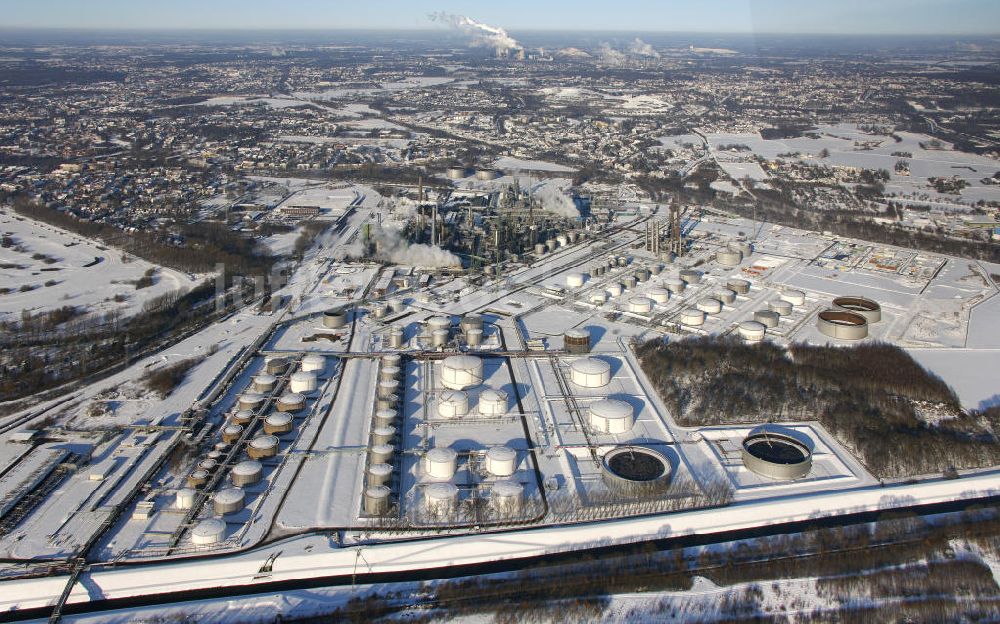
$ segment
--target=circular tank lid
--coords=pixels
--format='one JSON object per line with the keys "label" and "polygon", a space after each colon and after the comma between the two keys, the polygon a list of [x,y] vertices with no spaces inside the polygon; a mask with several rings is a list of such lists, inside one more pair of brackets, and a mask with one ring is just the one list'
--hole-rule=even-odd
{"label": "circular tank lid", "polygon": [[454,484],[445,482],[440,482],[431,484],[425,487],[424,492],[425,496],[430,499],[441,500],[451,500],[458,496],[458,488]]}
{"label": "circular tank lid", "polygon": [[480,393],[480,401],[491,402],[506,402],[508,397],[507,393],[502,390],[493,388],[488,388]]}
{"label": "circular tank lid", "polygon": [[515,461],[517,456],[516,451],[506,446],[492,446],[486,450],[486,457],[493,461]]}
{"label": "circular tank lid", "polygon": [[206,470],[202,469],[197,469],[191,473],[190,477],[194,479],[208,479],[209,474]]}
{"label": "circular tank lid", "polygon": [[630,298],[629,299],[629,303],[633,305],[650,306],[654,305],[654,302],[650,298],[642,296],[635,296]]}
{"label": "circular tank lid", "polygon": [[376,463],[378,464],[373,464],[369,467],[368,472],[373,475],[378,476],[387,476],[391,474],[393,470],[392,466],[388,464],[384,463]]}
{"label": "circular tank lid", "polygon": [[254,438],[249,444],[249,446],[255,449],[268,449],[276,447],[279,443],[279,439],[273,435],[264,435]]}
{"label": "circular tank lid", "polygon": [[317,354],[307,354],[302,358],[301,363],[306,364],[325,365],[326,359],[323,355]]}
{"label": "circular tank lid", "polygon": [[196,494],[196,490],[189,488],[184,487],[177,490],[176,494],[176,498],[181,499],[189,499],[193,498]]}
{"label": "circular tank lid", "polygon": [[396,418],[396,411],[391,409],[382,409],[376,411],[375,415],[377,419],[382,420],[390,420]]}
{"label": "circular tank lid", "polygon": [[433,316],[427,319],[427,324],[433,327],[442,327],[442,328],[451,326],[451,322],[450,318],[445,317],[441,316]]}
{"label": "circular tank lid", "polygon": [[285,426],[292,422],[292,416],[286,413],[277,412],[270,415],[265,418],[265,424],[271,426]]}
{"label": "circular tank lid", "polygon": [[365,495],[370,498],[378,499],[387,498],[390,496],[391,492],[390,487],[383,485],[379,485],[377,486],[373,486],[366,488]]}
{"label": "circular tank lid", "polygon": [[240,488],[236,487],[232,487],[221,490],[213,495],[213,500],[220,504],[235,504],[243,501],[245,497],[244,491]]}
{"label": "circular tank lid", "polygon": [[590,332],[586,330],[577,328],[572,328],[574,329],[569,329],[564,332],[564,336],[566,337],[578,339],[590,339]]}
{"label": "circular tank lid", "polygon": [[250,392],[242,395],[239,400],[244,403],[258,403],[262,402],[266,398],[262,394],[254,392]]}
{"label": "circular tank lid", "polygon": [[302,404],[306,401],[304,395],[297,393],[287,393],[282,396],[279,400],[281,403],[293,405],[296,404]]}
{"label": "circular tank lid", "polygon": [[602,399],[594,402],[590,406],[590,412],[595,415],[611,420],[622,420],[631,418],[633,414],[633,410],[631,405],[624,401],[616,399]]}
{"label": "circular tank lid", "polygon": [[227,425],[223,430],[223,434],[228,435],[239,435],[243,430],[243,426],[239,424]]}
{"label": "circular tank lid", "polygon": [[426,452],[425,457],[426,460],[431,463],[453,463],[457,458],[457,453],[455,450],[448,447],[436,447]]}
{"label": "circular tank lid", "polygon": [[382,426],[376,427],[373,431],[374,435],[385,436],[390,436],[395,434],[396,429],[392,426]]}
{"label": "circular tank lid", "polygon": [[482,363],[481,359],[475,356],[467,355],[453,355],[443,359],[443,366],[457,370],[464,370],[477,369],[481,367]]}
{"label": "circular tank lid", "polygon": [[315,374],[311,372],[300,371],[292,374],[290,378],[291,382],[315,382],[316,378]]}
{"label": "circular tank lid", "polygon": [[506,497],[513,497],[521,495],[523,491],[523,486],[517,482],[509,480],[499,480],[493,483],[492,491],[495,496]]}
{"label": "circular tank lid", "polygon": [[573,361],[570,366],[573,371],[583,374],[594,375],[598,375],[610,373],[611,365],[604,360],[596,358],[583,358]]}
{"label": "circular tank lid", "polygon": [[251,476],[259,473],[263,470],[263,466],[260,462],[253,460],[246,460],[235,465],[232,470],[232,474],[242,476]]}
{"label": "circular tank lid", "polygon": [[201,461],[198,465],[203,469],[209,471],[215,468],[218,464],[217,460],[211,459],[206,459]]}
{"label": "circular tank lid", "polygon": [[398,366],[383,366],[381,370],[383,374],[388,376],[395,377],[400,374],[401,370]]}
{"label": "circular tank lid", "polygon": [[208,518],[198,523],[192,531],[192,535],[202,538],[218,537],[224,534],[227,525],[223,520],[216,518]]}
{"label": "circular tank lid", "polygon": [[668,291],[664,288],[658,287],[653,287],[648,290],[646,294],[653,295],[668,295]]}
{"label": "circular tank lid", "polygon": [[393,453],[394,447],[390,444],[376,444],[371,447],[371,452],[375,454],[385,455]]}
{"label": "circular tank lid", "polygon": [[466,392],[458,390],[446,390],[441,393],[439,400],[440,403],[445,403],[468,404],[468,396]]}
{"label": "circular tank lid", "polygon": [[766,327],[763,323],[756,321],[751,320],[742,321],[739,325],[739,329],[748,332],[766,332]]}
{"label": "circular tank lid", "polygon": [[277,378],[273,375],[266,373],[258,375],[254,378],[254,382],[260,384],[272,384],[276,383]]}
{"label": "circular tank lid", "polygon": [[240,410],[235,413],[234,417],[240,419],[249,419],[253,417],[253,412],[250,410]]}

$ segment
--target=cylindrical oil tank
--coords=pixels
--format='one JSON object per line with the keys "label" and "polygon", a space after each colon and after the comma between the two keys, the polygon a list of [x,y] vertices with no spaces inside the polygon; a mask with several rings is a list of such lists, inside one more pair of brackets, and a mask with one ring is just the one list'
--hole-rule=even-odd
{"label": "cylindrical oil tank", "polygon": [[292,431],[293,425],[293,420],[290,414],[281,412],[277,412],[269,415],[265,418],[263,428],[265,434],[272,435],[280,435]]}
{"label": "cylindrical oil tank", "polygon": [[276,405],[276,409],[281,412],[298,412],[305,408],[306,400],[302,394],[293,392],[291,393],[286,393],[279,398]]}
{"label": "cylindrical oil tank", "polygon": [[369,454],[371,464],[383,464],[390,463],[394,453],[394,447],[390,444],[376,444],[371,446]]}
{"label": "cylindrical oil tank", "polygon": [[323,318],[322,322],[324,327],[331,329],[337,329],[344,328],[346,325],[348,320],[347,311],[340,309],[335,309],[333,310],[328,310],[323,313]]}
{"label": "cylindrical oil tank", "polygon": [[375,411],[375,426],[380,427],[389,426],[394,424],[397,417],[397,412],[393,409],[383,409]]}
{"label": "cylindrical oil tank", "polygon": [[246,409],[239,409],[232,417],[232,423],[234,424],[245,425],[249,423],[253,420],[254,416],[253,411]]}
{"label": "cylindrical oil tank", "polygon": [[457,452],[453,449],[446,447],[439,447],[431,449],[424,454],[422,461],[424,473],[431,478],[440,479],[450,479],[454,476],[457,466]]}
{"label": "cylindrical oil tank", "polygon": [[307,354],[302,359],[300,363],[300,370],[303,372],[310,372],[314,373],[318,376],[326,369],[326,360],[325,356],[318,354]]}
{"label": "cylindrical oil tank", "polygon": [[394,395],[398,395],[400,386],[400,382],[395,379],[387,379],[379,382],[377,388],[377,396],[380,398],[386,398]]}
{"label": "cylindrical oil tank", "polygon": [[221,452],[219,453],[225,452],[228,448],[230,443],[223,441],[219,441],[214,446],[215,450]]}
{"label": "cylindrical oil tank", "polygon": [[736,294],[734,291],[727,289],[718,289],[713,292],[712,296],[720,301],[725,304],[731,304],[735,302],[736,298]]}
{"label": "cylindrical oil tank", "polygon": [[663,269],[663,265],[659,263],[654,263],[649,267],[650,273],[654,276],[659,276]]}
{"label": "cylindrical oil tank", "polygon": [[817,328],[823,334],[830,337],[843,340],[858,340],[868,336],[869,330],[867,318],[854,312],[840,309],[829,309],[819,313],[817,317]]}
{"label": "cylindrical oil tank", "polygon": [[638,282],[643,282],[648,281],[651,277],[651,273],[649,269],[645,268],[641,268],[636,270],[634,274]]}
{"label": "cylindrical oil tank", "polygon": [[275,456],[278,450],[280,441],[275,435],[262,435],[251,440],[247,447],[247,453],[250,458],[255,459],[267,458]]}
{"label": "cylindrical oil tank", "polygon": [[738,326],[738,334],[744,339],[751,342],[756,342],[764,339],[766,332],[766,325],[757,321],[747,320],[741,322]]}
{"label": "cylindrical oil tank", "polygon": [[397,327],[390,328],[388,335],[388,347],[394,349],[401,349],[403,345],[403,339],[404,333],[402,329]]}
{"label": "cylindrical oil tank", "polygon": [[590,332],[585,329],[579,328],[572,328],[565,331],[563,338],[564,348],[568,353],[577,354],[589,353],[591,348],[590,339]]}
{"label": "cylindrical oil tank", "polygon": [[390,354],[385,354],[381,357],[381,361],[382,365],[387,367],[392,366],[401,368],[402,364],[402,358],[400,354],[394,353],[388,353]]}
{"label": "cylindrical oil tank", "polygon": [[749,258],[752,254],[752,246],[750,242],[746,241],[738,241],[730,244],[730,248],[739,251],[744,259]]}
{"label": "cylindrical oil tank", "polygon": [[477,169],[475,176],[478,180],[483,181],[488,181],[493,180],[501,176],[500,172],[494,169]]}
{"label": "cylindrical oil tank", "polygon": [[670,295],[669,291],[666,288],[655,287],[649,289],[646,294],[654,303],[662,305],[668,303]]}
{"label": "cylindrical oil tank", "polygon": [[653,311],[654,301],[646,297],[639,296],[629,297],[627,304],[627,311],[639,314],[647,314]]}
{"label": "cylindrical oil tank", "polygon": [[545,240],[546,249],[550,252],[555,251],[558,247],[558,242],[553,238]]}
{"label": "cylindrical oil tank", "polygon": [[542,243],[538,243],[534,245],[534,252],[536,256],[541,256],[545,254],[547,250],[546,245]]}
{"label": "cylindrical oil tank", "polygon": [[637,285],[638,281],[634,275],[630,275],[623,277],[623,282],[626,289],[634,289]]}
{"label": "cylindrical oil tank", "polygon": [[222,433],[222,439],[227,442],[235,442],[241,437],[244,427],[238,424],[232,424],[223,428]]}
{"label": "cylindrical oil tank", "polygon": [[388,425],[374,428],[372,432],[372,441],[373,445],[388,444],[392,442],[396,434],[396,430],[394,426]]}
{"label": "cylindrical oil tank", "polygon": [[449,330],[445,329],[436,329],[431,332],[431,343],[433,347],[444,347],[448,342],[450,334]]}
{"label": "cylindrical oil tank", "polygon": [[383,484],[366,488],[364,496],[364,502],[363,506],[366,514],[373,516],[383,515],[388,512],[390,505],[391,493],[391,489]]}
{"label": "cylindrical oil tank", "polygon": [[174,506],[176,509],[187,510],[193,508],[196,496],[196,490],[192,488],[182,488],[176,491]]}
{"label": "cylindrical oil tank", "polygon": [[187,485],[191,488],[200,488],[206,484],[210,475],[208,472],[202,469],[195,469],[187,478]]}
{"label": "cylindrical oil tank", "polygon": [[276,356],[266,358],[265,369],[266,373],[274,375],[284,374],[287,370],[289,363],[288,358],[277,356]]}
{"label": "cylindrical oil tank", "polygon": [[452,418],[461,417],[467,415],[469,410],[469,401],[468,396],[464,391],[456,390],[445,390],[439,395],[438,402],[438,413],[441,417],[448,418]]}
{"label": "cylindrical oil tank", "polygon": [[401,368],[394,366],[383,366],[380,368],[379,375],[380,381],[398,381],[402,373]]}
{"label": "cylindrical oil tank", "polygon": [[484,325],[484,320],[482,316],[478,314],[468,314],[463,316],[459,323],[460,331],[464,333],[474,329],[482,330]]}
{"label": "cylindrical oil tank", "polygon": [[303,372],[299,371],[291,375],[289,383],[289,388],[291,392],[300,394],[313,392],[317,390],[318,384],[317,378],[315,374],[310,372]]}
{"label": "cylindrical oil tank", "polygon": [[700,271],[692,269],[684,269],[679,272],[679,279],[688,284],[697,284],[701,282],[702,278],[702,274]]}
{"label": "cylindrical oil tank", "polygon": [[684,292],[687,283],[678,278],[667,278],[662,281],[663,286],[670,292],[674,294],[680,294]]}
{"label": "cylindrical oil tank", "polygon": [[484,366],[481,358],[470,355],[454,355],[446,358],[442,361],[442,369],[441,382],[444,387],[455,390],[463,390],[475,387],[481,384],[484,378]]}
{"label": "cylindrical oil tank", "polygon": [[230,479],[234,486],[241,487],[251,486],[260,482],[263,477],[263,466],[260,462],[253,460],[246,460],[235,465],[230,472]]}
{"label": "cylindrical oil tank", "polygon": [[211,473],[216,469],[218,465],[218,461],[214,459],[204,459],[198,463],[198,468],[207,472]]}
{"label": "cylindrical oil tank", "polygon": [[376,409],[380,411],[383,410],[394,410],[398,407],[399,399],[399,395],[394,395],[383,398],[376,398]]}
{"label": "cylindrical oil tank", "polygon": [[508,395],[503,391],[498,389],[488,388],[480,393],[478,400],[478,410],[481,415],[491,417],[501,416],[507,414],[508,404]]}
{"label": "cylindrical oil tank", "polygon": [[259,408],[264,403],[265,399],[264,395],[254,392],[249,392],[240,396],[238,400],[238,406],[239,410],[254,410]]}
{"label": "cylindrical oil tank", "polygon": [[617,297],[621,295],[623,291],[623,287],[621,283],[617,282],[613,282],[605,286],[608,294],[612,297]]}
{"label": "cylindrical oil tank", "polygon": [[583,286],[585,281],[585,277],[583,273],[576,272],[572,272],[567,274],[565,279],[567,287],[572,289],[579,288]]}
{"label": "cylindrical oil tank", "polygon": [[603,305],[608,299],[609,295],[607,291],[601,291],[593,292],[590,298],[591,303],[598,305]]}
{"label": "cylindrical oil tank", "polygon": [[837,297],[833,301],[833,308],[853,312],[866,318],[869,324],[878,323],[881,319],[881,306],[875,301],[866,297],[854,296]]}
{"label": "cylindrical oil tank", "polygon": [[227,527],[225,521],[217,518],[209,518],[201,521],[192,529],[191,536],[192,543],[197,546],[208,546],[218,544],[224,540]]}
{"label": "cylindrical oil tank", "polygon": [[722,303],[717,299],[710,297],[705,297],[700,299],[699,299],[696,305],[697,309],[707,314],[717,314],[721,312],[722,308]]}
{"label": "cylindrical oil tank", "polygon": [[567,234],[557,234],[556,239],[557,243],[560,248],[566,246],[569,241]]}
{"label": "cylindrical oil tank", "polygon": [[465,334],[466,338],[466,342],[468,346],[473,347],[477,347],[482,345],[483,339],[483,329],[470,329]]}
{"label": "cylindrical oil tank", "polygon": [[429,512],[435,514],[446,514],[453,510],[457,504],[459,492],[457,486],[451,483],[432,483],[423,488],[423,492],[425,508]]}
{"label": "cylindrical oil tank", "polygon": [[207,454],[207,458],[213,460],[217,462],[221,460],[222,454],[219,450],[214,450],[214,449]]}
{"label": "cylindrical oil tank", "polygon": [[238,487],[232,487],[221,490],[213,495],[213,507],[216,514],[223,515],[235,513],[243,510],[245,501],[245,493],[243,489]]}
{"label": "cylindrical oil tank", "polygon": [[739,265],[742,260],[742,253],[738,250],[724,248],[717,251],[715,255],[716,260],[722,267],[734,267]]}
{"label": "cylindrical oil tank", "polygon": [[616,259],[618,267],[626,267],[631,261],[631,256],[618,256]]}
{"label": "cylindrical oil tank", "polygon": [[736,278],[729,278],[726,283],[727,288],[740,295],[744,295],[749,293],[752,284],[747,280]]}
{"label": "cylindrical oil tank", "polygon": [[700,326],[704,324],[705,314],[702,310],[695,308],[687,308],[681,311],[679,319],[681,324],[689,326]]}
{"label": "cylindrical oil tank", "polygon": [[491,475],[498,477],[508,477],[512,475],[516,472],[517,462],[517,455],[516,451],[506,446],[494,446],[487,449],[485,456],[485,465],[487,472]]}
{"label": "cylindrical oil tank", "polygon": [[256,376],[253,381],[253,390],[257,393],[268,393],[272,391],[276,384],[277,380],[274,375],[264,373]]}
{"label": "cylindrical oil tank", "polygon": [[794,306],[789,302],[782,299],[776,299],[778,300],[773,300],[768,303],[768,310],[774,312],[782,316],[787,316],[791,314]]}
{"label": "cylindrical oil tank", "polygon": [[523,487],[520,483],[509,480],[498,480],[492,484],[490,495],[491,503],[499,514],[503,515],[519,513],[522,507],[524,494]]}
{"label": "cylindrical oil tank", "polygon": [[780,294],[781,299],[795,305],[803,305],[805,302],[805,293],[800,290],[789,289],[784,291]]}
{"label": "cylindrical oil tank", "polygon": [[384,463],[379,463],[375,464],[371,464],[367,471],[367,484],[370,486],[386,485],[390,480],[392,475],[393,469],[391,465]]}
{"label": "cylindrical oil tank", "polygon": [[446,171],[447,178],[454,180],[461,179],[466,177],[466,172],[465,168],[461,167],[449,167]]}
{"label": "cylindrical oil tank", "polygon": [[574,361],[570,364],[571,380],[574,384],[586,388],[597,388],[605,386],[609,384],[611,379],[611,364],[602,359],[588,357],[579,359]]}
{"label": "cylindrical oil tank", "polygon": [[384,319],[388,312],[388,305],[383,302],[374,302],[371,307],[372,307],[372,315],[377,319]]}
{"label": "cylindrical oil tank", "polygon": [[629,403],[615,399],[604,399],[593,402],[589,407],[589,422],[591,429],[597,432],[609,434],[624,434],[632,429],[635,419],[632,407]]}
{"label": "cylindrical oil tank", "polygon": [[775,328],[779,323],[780,316],[778,313],[768,310],[759,310],[754,313],[753,320],[763,325],[767,328]]}

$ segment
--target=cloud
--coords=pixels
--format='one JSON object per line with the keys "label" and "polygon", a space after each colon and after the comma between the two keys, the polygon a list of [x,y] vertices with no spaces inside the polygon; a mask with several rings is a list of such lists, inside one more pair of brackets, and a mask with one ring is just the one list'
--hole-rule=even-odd
{"label": "cloud", "polygon": [[502,28],[479,22],[469,17],[441,12],[428,14],[429,20],[446,25],[463,33],[470,37],[470,45],[477,47],[491,47],[500,52],[506,52],[513,49],[518,49],[523,47]]}

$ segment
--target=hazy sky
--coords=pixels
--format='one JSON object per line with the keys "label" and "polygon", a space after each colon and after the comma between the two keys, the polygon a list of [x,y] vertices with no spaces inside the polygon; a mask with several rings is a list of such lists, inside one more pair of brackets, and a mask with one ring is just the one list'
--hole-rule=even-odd
{"label": "hazy sky", "polygon": [[737,0],[497,0],[493,1],[359,0],[53,0],[8,0],[1,2],[3,27],[99,28],[324,29],[351,28],[424,29],[436,27],[427,20],[427,13],[438,11],[462,14],[511,30],[542,29],[707,32],[893,34],[1000,34],[1000,0]]}

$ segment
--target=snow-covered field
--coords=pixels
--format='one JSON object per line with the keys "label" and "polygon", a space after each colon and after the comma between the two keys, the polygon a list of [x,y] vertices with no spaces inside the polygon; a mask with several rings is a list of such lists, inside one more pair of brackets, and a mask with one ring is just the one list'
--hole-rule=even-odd
{"label": "snow-covered field", "polygon": [[575,169],[554,163],[544,161],[532,160],[527,160],[511,157],[502,157],[493,162],[493,167],[504,170],[513,171],[540,171],[564,173],[574,172]]}

